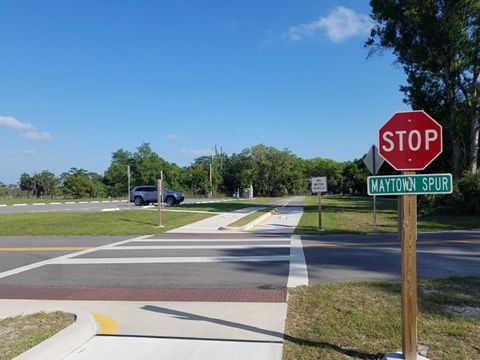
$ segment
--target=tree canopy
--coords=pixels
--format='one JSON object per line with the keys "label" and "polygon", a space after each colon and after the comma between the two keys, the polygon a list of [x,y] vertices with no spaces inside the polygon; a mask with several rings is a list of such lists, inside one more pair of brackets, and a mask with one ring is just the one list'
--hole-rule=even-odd
{"label": "tree canopy", "polygon": [[411,105],[414,110],[424,110],[444,126],[444,150],[443,163],[447,164],[457,179],[465,168],[472,174],[476,174],[478,163],[480,95],[479,90],[480,56],[480,0],[371,0],[372,13],[371,18],[374,24],[370,37],[365,44],[370,49],[369,56],[384,50],[391,50],[396,58],[397,62],[402,65],[407,77],[408,84],[400,88],[405,94],[405,102]]}

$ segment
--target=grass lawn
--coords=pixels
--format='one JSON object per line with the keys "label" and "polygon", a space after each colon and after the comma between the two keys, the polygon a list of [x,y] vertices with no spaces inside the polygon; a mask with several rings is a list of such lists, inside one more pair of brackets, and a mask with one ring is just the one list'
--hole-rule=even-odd
{"label": "grass lawn", "polygon": [[[318,232],[319,220],[318,204],[316,196],[306,196],[304,203],[304,213],[294,233],[300,235],[336,234],[335,233],[351,234],[374,233],[373,220],[373,200],[369,198],[346,197],[336,196],[322,196],[322,232]],[[480,228],[480,216],[468,216],[458,217],[445,215],[443,216],[419,216],[417,220],[419,232],[469,229]],[[377,212],[376,217],[376,233],[398,232],[398,222],[397,201],[377,198],[376,205]]]}
{"label": "grass lawn", "polygon": [[60,212],[38,213],[5,214],[0,216],[2,224],[0,228],[0,236],[49,236],[60,235],[64,236],[83,235],[149,235],[161,233],[213,216],[217,213],[226,212],[238,209],[255,206],[261,207],[264,203],[282,200],[277,198],[260,198],[253,200],[244,200],[213,203],[182,205],[162,208],[161,215],[161,223],[162,227],[158,227],[159,220],[157,207],[139,210],[135,208],[129,211],[89,212],[74,212],[64,213]]}
{"label": "grass lawn", "polygon": [[51,313],[46,313],[42,312],[30,315],[19,316],[0,320],[0,360],[8,360],[12,359],[45,340],[62,330],[71,324],[75,322],[75,315],[58,311]]}
{"label": "grass lawn", "polygon": [[[290,290],[283,355],[283,360],[316,359],[381,359],[384,354],[401,350],[402,346],[401,308],[400,283],[378,282],[352,282],[350,283],[321,283],[310,286],[303,286]],[[418,282],[418,344],[428,347],[428,358],[438,360],[480,360],[480,277],[470,277]]]}

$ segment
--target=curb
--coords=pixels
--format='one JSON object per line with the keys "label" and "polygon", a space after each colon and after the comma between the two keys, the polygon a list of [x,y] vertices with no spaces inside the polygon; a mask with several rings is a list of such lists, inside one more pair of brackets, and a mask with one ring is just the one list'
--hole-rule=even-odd
{"label": "curb", "polygon": [[271,216],[275,213],[279,211],[279,210],[280,209],[276,208],[271,211],[267,213],[264,214],[246,225],[239,227],[235,227],[223,226],[219,227],[219,230],[230,231],[247,231],[265,220]]}
{"label": "curb", "polygon": [[[61,360],[73,352],[88,341],[95,336],[98,330],[98,326],[92,314],[82,310],[65,308],[60,308],[53,311],[60,311],[76,314],[76,322],[61,331],[20,355],[12,360]],[[38,311],[28,313],[23,313],[20,315],[26,315],[38,312]]]}

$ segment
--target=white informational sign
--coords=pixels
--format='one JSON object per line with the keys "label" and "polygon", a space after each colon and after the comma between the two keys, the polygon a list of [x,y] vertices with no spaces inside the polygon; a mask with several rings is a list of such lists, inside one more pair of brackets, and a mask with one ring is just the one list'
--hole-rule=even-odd
{"label": "white informational sign", "polygon": [[312,189],[312,193],[316,193],[327,192],[327,177],[317,177],[311,179]]}

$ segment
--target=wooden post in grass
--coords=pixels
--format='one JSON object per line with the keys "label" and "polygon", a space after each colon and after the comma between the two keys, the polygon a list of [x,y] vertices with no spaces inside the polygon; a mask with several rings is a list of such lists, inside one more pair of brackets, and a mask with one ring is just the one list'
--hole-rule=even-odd
{"label": "wooden post in grass", "polygon": [[[399,236],[401,243],[401,295],[402,317],[402,352],[405,360],[417,360],[417,275],[416,252],[417,215],[416,212],[416,195],[400,195],[399,200]],[[402,171],[402,175],[414,175],[416,171]]]}
{"label": "wooden post in grass", "polygon": [[318,192],[317,194],[318,206],[319,224],[318,231],[323,231],[322,225],[322,221],[321,206],[322,208],[321,199],[322,199],[321,192]]}
{"label": "wooden post in grass", "polygon": [[162,227],[161,222],[161,217],[162,199],[162,179],[158,179],[157,182],[157,199],[158,217],[158,227]]}

